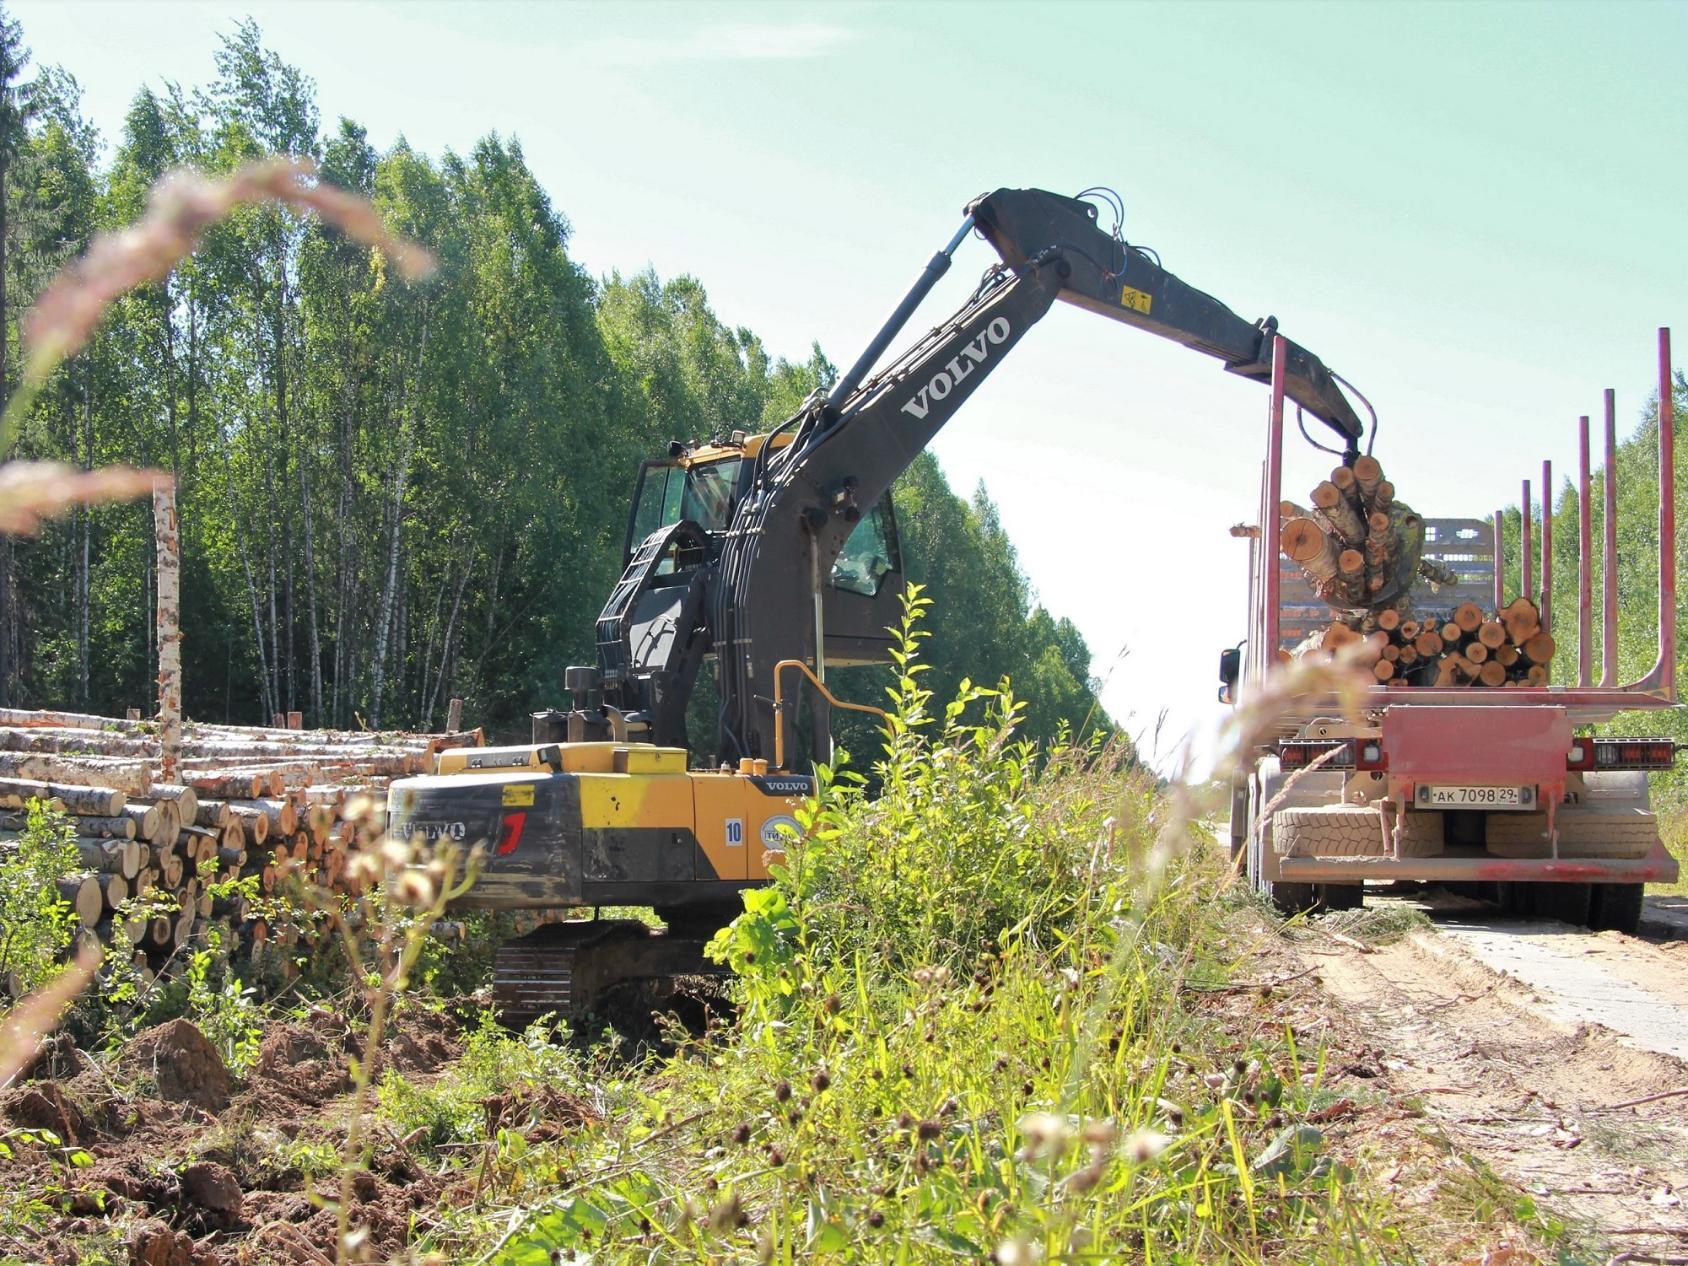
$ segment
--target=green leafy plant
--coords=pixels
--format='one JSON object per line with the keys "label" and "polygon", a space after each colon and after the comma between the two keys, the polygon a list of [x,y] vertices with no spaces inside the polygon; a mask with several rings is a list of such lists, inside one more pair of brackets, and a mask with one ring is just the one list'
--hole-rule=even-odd
{"label": "green leafy plant", "polygon": [[65,815],[38,799],[28,801],[25,828],[0,860],[0,974],[12,999],[39,988],[57,974],[64,956],[74,941],[78,924],[70,902],[62,897],[58,882],[81,868],[73,825]]}

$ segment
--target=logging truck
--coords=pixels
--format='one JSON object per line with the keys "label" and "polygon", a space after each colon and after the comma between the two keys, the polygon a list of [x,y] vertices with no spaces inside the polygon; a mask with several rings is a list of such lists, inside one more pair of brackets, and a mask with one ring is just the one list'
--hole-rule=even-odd
{"label": "logging truck", "polygon": [[[1233,531],[1249,541],[1249,631],[1245,643],[1220,655],[1220,700],[1246,707],[1250,688],[1297,654],[1332,655],[1371,675],[1356,707],[1302,699],[1232,777],[1230,827],[1233,862],[1284,912],[1359,905],[1369,884],[1426,881],[1498,903],[1510,912],[1633,934],[1641,918],[1645,883],[1674,883],[1679,867],[1663,845],[1649,799],[1648,774],[1672,767],[1679,747],[1672,739],[1617,737],[1599,731],[1618,714],[1676,707],[1674,431],[1669,331],[1659,330],[1657,644],[1652,667],[1633,682],[1621,682],[1618,670],[1615,413],[1613,392],[1606,391],[1600,663],[1596,677],[1589,417],[1580,418],[1576,622],[1553,625],[1552,470],[1543,463],[1539,520],[1523,482],[1518,596],[1504,593],[1502,519],[1408,520],[1412,557],[1395,573],[1374,568],[1370,589],[1400,584],[1401,593],[1367,593],[1367,562],[1385,557],[1382,532],[1402,533],[1402,522],[1377,519],[1375,461],[1351,447],[1306,512],[1282,498],[1284,390],[1274,374],[1258,524]],[[1575,637],[1575,681],[1550,680],[1561,641]]]}

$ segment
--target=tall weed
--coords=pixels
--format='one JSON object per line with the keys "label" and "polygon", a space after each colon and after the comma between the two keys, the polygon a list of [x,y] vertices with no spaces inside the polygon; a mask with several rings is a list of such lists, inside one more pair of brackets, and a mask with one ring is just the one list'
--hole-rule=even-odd
{"label": "tall weed", "polygon": [[1014,736],[1019,706],[1008,689],[967,685],[940,710],[920,684],[920,596],[911,596],[901,629],[876,800],[845,769],[822,771],[820,791],[767,888],[745,894],[745,911],[712,945],[739,976],[740,1022],[724,1038],[698,1041],[664,1067],[646,1106],[650,1121],[571,1147],[572,1184],[527,1212],[489,1258],[515,1266],[588,1251],[596,1262],[707,1260],[918,1262],[931,1260],[1372,1261],[1391,1257],[1396,1240],[1300,1116],[1317,1090],[1318,1069],[1273,1031],[1238,1041],[1182,1006],[1184,983],[1223,972],[1225,891],[1147,775],[1102,750],[1065,751],[1045,760]]}

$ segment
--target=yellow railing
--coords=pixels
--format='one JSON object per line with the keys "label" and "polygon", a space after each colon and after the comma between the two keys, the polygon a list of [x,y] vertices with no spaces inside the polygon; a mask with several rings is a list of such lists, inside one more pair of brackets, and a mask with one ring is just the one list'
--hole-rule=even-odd
{"label": "yellow railing", "polygon": [[803,660],[788,659],[776,663],[774,671],[775,741],[775,768],[785,770],[785,715],[783,707],[782,674],[788,668],[797,668],[830,705],[842,709],[874,714],[883,719],[888,715],[884,710],[872,706],[842,701],[835,697]]}

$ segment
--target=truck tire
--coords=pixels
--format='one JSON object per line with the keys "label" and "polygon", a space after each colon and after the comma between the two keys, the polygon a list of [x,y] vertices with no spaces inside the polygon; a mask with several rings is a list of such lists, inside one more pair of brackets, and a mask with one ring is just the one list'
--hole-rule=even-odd
{"label": "truck tire", "polygon": [[1321,908],[1335,911],[1361,909],[1364,905],[1365,886],[1362,882],[1358,884],[1321,884],[1316,886],[1316,898]]}
{"label": "truck tire", "polygon": [[1291,916],[1313,910],[1318,903],[1314,885],[1265,880],[1262,862],[1262,853],[1265,847],[1264,832],[1256,830],[1247,843],[1247,872],[1251,887],[1267,899],[1280,913]]}
{"label": "truck tire", "polygon": [[1230,857],[1234,867],[1240,861],[1245,861],[1244,854],[1247,844],[1251,820],[1252,782],[1246,773],[1239,769],[1232,777],[1230,784],[1229,811],[1229,829]]}
{"label": "truck tire", "polygon": [[1644,885],[1637,883],[1603,883],[1592,885],[1593,892],[1588,926],[1597,931],[1614,931],[1633,936],[1639,931],[1644,903]]}
{"label": "truck tire", "polygon": [[[1644,809],[1626,806],[1600,809],[1561,808],[1556,816],[1559,833],[1559,855],[1563,857],[1630,859],[1645,857],[1659,840],[1656,816]],[[1499,856],[1514,858],[1538,858],[1551,856],[1545,814],[1489,813],[1485,824],[1487,852]]]}
{"label": "truck tire", "polygon": [[1528,897],[1533,915],[1538,918],[1556,920],[1578,927],[1589,926],[1593,884],[1585,883],[1567,883],[1545,882],[1526,885],[1531,890]]}
{"label": "truck tire", "polygon": [[1303,857],[1316,856],[1339,857],[1377,856],[1385,854],[1383,819],[1376,808],[1367,806],[1334,805],[1316,808],[1282,809],[1273,817],[1274,850],[1280,857]]}

